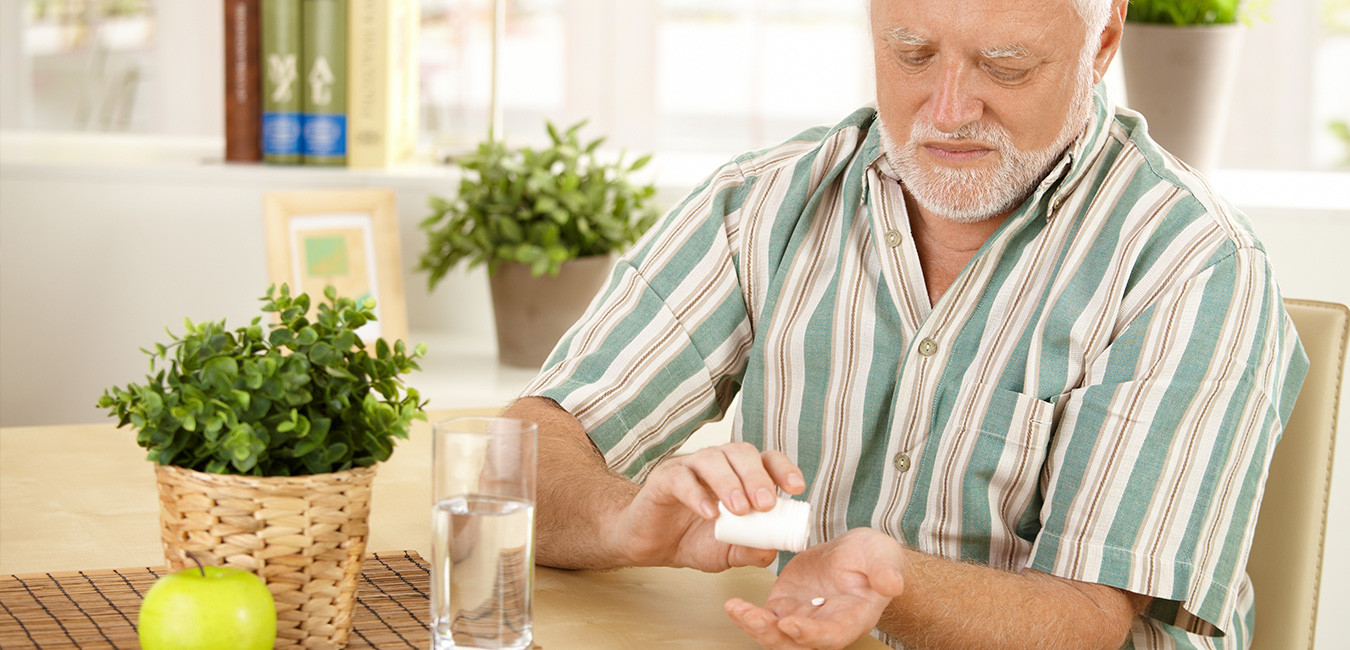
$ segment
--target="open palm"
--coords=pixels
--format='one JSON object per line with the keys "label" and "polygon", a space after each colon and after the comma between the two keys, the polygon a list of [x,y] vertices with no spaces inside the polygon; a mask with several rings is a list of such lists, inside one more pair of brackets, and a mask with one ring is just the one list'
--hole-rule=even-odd
{"label": "open palm", "polygon": [[732,619],[764,647],[784,650],[842,648],[873,629],[888,603],[903,591],[904,550],[893,538],[871,529],[854,529],[829,542],[812,547],[795,557],[783,568],[774,584],[764,607],[759,607],[741,599],[731,599],[726,604],[726,610]]}

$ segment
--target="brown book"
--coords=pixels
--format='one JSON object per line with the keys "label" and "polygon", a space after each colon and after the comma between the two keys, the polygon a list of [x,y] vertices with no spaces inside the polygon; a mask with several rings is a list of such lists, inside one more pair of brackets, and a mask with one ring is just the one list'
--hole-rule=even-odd
{"label": "brown book", "polygon": [[261,121],[261,49],[260,0],[224,0],[225,23],[225,157],[226,161],[257,162],[262,160]]}

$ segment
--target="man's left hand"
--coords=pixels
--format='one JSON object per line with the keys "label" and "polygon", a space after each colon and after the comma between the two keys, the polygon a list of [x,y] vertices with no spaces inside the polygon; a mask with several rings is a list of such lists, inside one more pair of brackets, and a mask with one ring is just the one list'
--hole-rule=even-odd
{"label": "man's left hand", "polygon": [[874,529],[853,529],[829,542],[814,546],[795,556],[781,571],[770,592],[764,608],[738,598],[728,600],[724,607],[734,622],[752,636],[761,646],[777,650],[822,649],[842,648],[872,630],[889,602],[903,592],[904,550],[896,540]]}

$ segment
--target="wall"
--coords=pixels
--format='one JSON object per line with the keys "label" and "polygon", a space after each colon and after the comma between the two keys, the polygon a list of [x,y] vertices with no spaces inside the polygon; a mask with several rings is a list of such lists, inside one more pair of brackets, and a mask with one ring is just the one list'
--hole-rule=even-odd
{"label": "wall", "polygon": [[[267,285],[262,208],[263,192],[344,187],[388,187],[396,190],[409,322],[415,338],[450,333],[490,351],[493,337],[485,275],[480,271],[452,273],[434,295],[426,291],[425,276],[410,271],[424,242],[416,226],[424,215],[428,195],[452,193],[455,180],[444,167],[385,172],[224,165],[203,161],[219,157],[219,140],[166,139],[146,148],[146,139],[24,136],[0,133],[0,426],[105,421],[94,403],[105,387],[140,379],[146,362],[138,348],[163,340],[166,325],[180,332],[184,316],[199,320],[226,318],[234,325],[250,320]],[[1286,296],[1350,302],[1350,280],[1341,261],[1350,239],[1350,176],[1252,173],[1218,175],[1218,185],[1250,214],[1269,251]],[[1328,549],[1350,547],[1350,445],[1341,444],[1335,462]],[[1350,609],[1350,583],[1324,579],[1320,639],[1350,638],[1350,619],[1328,613]],[[488,381],[514,387],[529,376],[525,371],[502,376],[488,358],[475,367]],[[696,182],[696,176],[661,175],[670,185],[661,196],[668,201]],[[1328,553],[1323,575],[1350,576],[1350,557]],[[433,402],[454,402],[449,388],[428,393]],[[1349,409],[1342,411],[1340,432],[1350,432]],[[72,158],[104,162],[70,164]]]}
{"label": "wall", "polygon": [[[3,297],[3,316],[0,320],[0,424],[7,426],[44,423],[98,421],[105,417],[92,406],[105,386],[138,379],[146,360],[138,348],[164,339],[166,325],[180,332],[184,316],[197,320],[227,318],[231,324],[245,324],[253,315],[268,284],[262,211],[263,192],[344,187],[390,187],[396,190],[404,268],[411,269],[421,244],[415,231],[432,191],[453,191],[453,182],[444,169],[409,178],[315,169],[220,165],[186,166],[163,160],[126,160],[126,153],[114,146],[96,155],[123,163],[119,168],[7,163],[0,167],[0,287]],[[463,272],[450,277],[434,296],[427,294],[425,276],[407,271],[404,277],[411,329],[455,331],[488,335],[491,315],[481,274]],[[195,155],[190,144],[169,156]],[[9,139],[6,147],[23,148]]]}

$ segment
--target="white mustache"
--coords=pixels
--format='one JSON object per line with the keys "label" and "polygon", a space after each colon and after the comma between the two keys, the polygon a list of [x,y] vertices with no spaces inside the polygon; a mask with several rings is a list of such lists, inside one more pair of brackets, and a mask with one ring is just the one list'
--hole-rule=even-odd
{"label": "white mustache", "polygon": [[969,140],[999,151],[1005,151],[1011,147],[1011,140],[1006,131],[996,126],[980,122],[969,123],[952,132],[945,132],[926,122],[916,121],[911,129],[909,145],[913,147],[923,141],[952,141]]}

